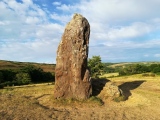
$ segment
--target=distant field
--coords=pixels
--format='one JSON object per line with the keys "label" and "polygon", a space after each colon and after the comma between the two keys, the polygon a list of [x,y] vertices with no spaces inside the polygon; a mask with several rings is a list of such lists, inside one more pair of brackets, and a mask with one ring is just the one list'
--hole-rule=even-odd
{"label": "distant field", "polygon": [[50,73],[54,72],[55,66],[55,64],[51,64],[39,63],[34,63],[26,62],[22,62],[8,61],[0,60],[0,70],[5,69],[12,69],[17,70],[15,69],[20,69],[28,65],[33,65],[41,68],[46,72],[52,72]]}
{"label": "distant field", "polygon": [[136,64],[148,65],[155,64],[160,64],[160,62],[123,62],[125,63],[121,62],[123,63],[117,63],[109,65],[109,67],[114,67],[112,68],[119,67],[123,67],[127,65]]}

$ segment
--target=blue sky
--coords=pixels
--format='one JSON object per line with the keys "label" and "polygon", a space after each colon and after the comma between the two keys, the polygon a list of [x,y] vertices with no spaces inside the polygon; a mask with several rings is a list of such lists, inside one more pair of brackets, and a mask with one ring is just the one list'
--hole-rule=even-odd
{"label": "blue sky", "polygon": [[6,60],[27,62],[56,63],[56,54],[57,48],[64,30],[65,26],[71,19],[74,13],[78,13],[81,14],[88,19],[91,27],[90,41],[89,48],[89,55],[90,59],[93,55],[100,55],[103,62],[126,62],[149,61],[160,61],[160,13],[159,15],[160,7],[160,0],[56,0],[0,0],[0,60]]}

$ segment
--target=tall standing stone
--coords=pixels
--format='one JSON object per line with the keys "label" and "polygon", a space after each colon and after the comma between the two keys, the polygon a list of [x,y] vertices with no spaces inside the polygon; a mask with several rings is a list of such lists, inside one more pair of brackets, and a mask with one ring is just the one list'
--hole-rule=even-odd
{"label": "tall standing stone", "polygon": [[54,96],[56,99],[61,98],[68,98],[85,99],[89,98],[92,92],[92,89],[90,79],[90,73],[87,67],[88,50],[90,31],[90,26],[86,18],[79,14],[74,14],[74,15],[72,19],[67,25],[63,34],[62,39],[58,47],[57,54],[55,73],[55,79],[56,79],[55,83]]}

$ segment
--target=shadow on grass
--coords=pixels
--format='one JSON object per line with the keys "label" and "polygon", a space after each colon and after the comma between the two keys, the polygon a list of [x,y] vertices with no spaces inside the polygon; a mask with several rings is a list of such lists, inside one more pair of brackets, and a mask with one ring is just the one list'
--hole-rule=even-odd
{"label": "shadow on grass", "polygon": [[145,82],[145,80],[142,80],[138,81],[126,82],[120,85],[119,84],[119,88],[123,91],[123,93],[126,98],[126,101],[129,97],[130,96],[132,95],[130,91],[131,90],[133,90],[137,88],[144,82]]}
{"label": "shadow on grass", "polygon": [[97,96],[101,91],[107,82],[111,81],[105,78],[96,78],[98,79],[92,78],[92,96]]}

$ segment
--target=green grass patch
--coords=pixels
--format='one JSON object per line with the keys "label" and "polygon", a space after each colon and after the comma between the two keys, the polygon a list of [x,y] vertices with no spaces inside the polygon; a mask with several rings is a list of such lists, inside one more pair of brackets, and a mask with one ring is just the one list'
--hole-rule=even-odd
{"label": "green grass patch", "polygon": [[64,99],[62,98],[58,99],[54,99],[52,95],[51,100],[53,100],[53,103],[57,105],[58,105],[62,106],[60,105],[65,106],[76,106],[74,105],[78,106],[76,105],[85,106],[93,106],[91,107],[98,106],[102,106],[104,104],[102,100],[99,98],[95,96],[90,97],[89,99],[83,100],[71,98],[72,99]]}
{"label": "green grass patch", "polygon": [[122,96],[114,98],[113,100],[116,102],[119,102],[127,100],[126,99],[126,98],[123,94]]}
{"label": "green grass patch", "polygon": [[93,96],[91,97],[86,101],[91,102],[92,102],[101,106],[101,105],[105,104],[104,103],[99,97]]}

